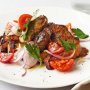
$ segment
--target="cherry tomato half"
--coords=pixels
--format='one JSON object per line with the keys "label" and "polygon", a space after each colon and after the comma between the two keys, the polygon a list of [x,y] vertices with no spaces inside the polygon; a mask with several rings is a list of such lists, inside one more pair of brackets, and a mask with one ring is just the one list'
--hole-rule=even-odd
{"label": "cherry tomato half", "polygon": [[74,65],[74,59],[69,59],[71,60],[54,60],[50,61],[50,65],[52,68],[63,72],[72,70],[72,69]]}
{"label": "cherry tomato half", "polygon": [[14,56],[14,53],[8,53],[10,54],[6,53],[0,53],[0,62],[5,63],[10,63],[12,60]]}
{"label": "cherry tomato half", "polygon": [[48,49],[51,53],[58,54],[62,53],[64,51],[64,47],[62,47],[56,43],[54,42],[50,42],[48,48]]}
{"label": "cherry tomato half", "polygon": [[24,30],[24,25],[26,22],[27,17],[28,18],[31,19],[32,17],[32,15],[28,14],[22,14],[19,18],[18,22],[19,24],[20,29],[23,30]]}

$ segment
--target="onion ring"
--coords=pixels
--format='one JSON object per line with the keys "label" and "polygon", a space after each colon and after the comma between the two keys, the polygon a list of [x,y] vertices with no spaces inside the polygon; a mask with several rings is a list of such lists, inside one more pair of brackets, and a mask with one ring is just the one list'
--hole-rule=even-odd
{"label": "onion ring", "polygon": [[12,62],[15,63],[23,59],[23,57],[25,50],[23,49],[21,49],[15,53],[14,58]]}
{"label": "onion ring", "polygon": [[44,51],[51,55],[59,59],[71,59],[74,55],[76,50],[74,49],[72,54],[71,55],[66,57],[54,54],[47,50]]}

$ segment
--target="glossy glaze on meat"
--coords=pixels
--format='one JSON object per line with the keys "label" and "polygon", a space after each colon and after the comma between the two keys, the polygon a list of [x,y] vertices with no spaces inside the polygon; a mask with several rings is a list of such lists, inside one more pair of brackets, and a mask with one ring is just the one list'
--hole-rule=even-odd
{"label": "glossy glaze on meat", "polygon": [[51,33],[51,32],[48,28],[44,28],[44,30],[43,30],[37,35],[36,36],[34,40],[35,44],[38,46],[41,51],[44,51],[42,50],[46,49],[47,46],[50,41]]}
{"label": "glossy glaze on meat", "polygon": [[29,27],[30,29],[28,32],[28,41],[34,40],[33,39],[35,36],[36,35],[41,31],[42,31],[43,28],[47,25],[48,21],[47,17],[43,15],[40,15],[40,16],[36,18],[36,19],[31,22]]}
{"label": "glossy glaze on meat", "polygon": [[[84,48],[81,47],[79,39],[78,39],[71,34],[68,30],[68,29],[65,25],[61,25],[52,23],[48,23],[44,29],[43,28],[43,32],[42,30],[37,36],[36,34],[35,42],[39,48],[43,51],[47,46],[49,41],[54,41],[61,45],[62,45],[61,41],[58,39],[60,38],[71,43],[74,43],[76,46],[76,50],[74,55],[73,58],[75,58],[79,56],[80,56],[81,53],[85,53],[82,55],[85,55],[83,56],[87,55],[88,51],[87,49],[87,51],[85,50],[82,50]],[[62,56],[67,56],[71,54],[72,52],[72,50],[71,50],[68,52],[66,51],[62,53],[64,55]],[[46,31],[48,31],[48,34],[46,34]],[[83,51],[86,51],[85,52]]]}

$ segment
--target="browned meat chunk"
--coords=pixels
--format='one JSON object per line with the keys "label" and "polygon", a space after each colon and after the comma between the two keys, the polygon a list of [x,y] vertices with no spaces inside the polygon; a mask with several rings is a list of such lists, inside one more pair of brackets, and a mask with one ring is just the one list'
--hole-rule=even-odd
{"label": "browned meat chunk", "polygon": [[88,51],[89,50],[83,47],[81,48],[80,57],[83,57],[87,55]]}
{"label": "browned meat chunk", "polygon": [[2,45],[1,43],[1,51],[7,51],[8,44],[9,43],[5,41]]}
{"label": "browned meat chunk", "polygon": [[35,19],[35,20],[31,22],[29,27],[30,29],[28,33],[28,40],[31,41],[38,32],[39,32],[47,25],[48,21],[47,17],[43,15],[40,15],[40,16]]}
{"label": "browned meat chunk", "polygon": [[50,58],[52,58],[48,55],[44,60],[44,64],[45,64],[47,69],[49,70],[53,70],[53,69],[50,65]]}
{"label": "browned meat chunk", "polygon": [[7,35],[3,36],[0,36],[0,40],[1,42],[2,37],[4,41],[8,41],[11,40],[15,41],[19,41],[19,36],[13,35],[5,36]]}
{"label": "browned meat chunk", "polygon": [[47,46],[50,40],[51,35],[51,31],[47,28],[43,28],[45,29],[39,33],[35,38],[34,40],[35,44],[39,47],[41,51],[45,49]]}
{"label": "browned meat chunk", "polygon": [[60,25],[51,23],[51,24],[48,25],[48,28],[52,31],[53,35],[52,33],[52,39],[55,39],[59,44],[60,42],[61,41],[57,39],[60,38],[61,38],[72,43],[77,44],[79,43],[79,40],[76,38],[70,33],[65,25]]}
{"label": "browned meat chunk", "polygon": [[43,61],[46,66],[46,67],[48,70],[52,70],[51,66],[50,65],[50,61],[51,57],[48,53],[44,52],[42,52],[41,55],[40,55]]}
{"label": "browned meat chunk", "polygon": [[15,35],[12,35],[8,36],[5,35],[1,36],[0,40],[1,48],[2,53],[3,52],[7,52],[8,48],[8,43],[10,46],[11,51],[15,51],[17,47],[17,45],[19,41],[19,37]]}
{"label": "browned meat chunk", "polygon": [[[71,43],[74,43],[76,46],[76,50],[75,54],[73,58],[75,58],[80,55],[81,49],[81,48],[80,44],[79,39],[75,38],[68,30],[66,26],[62,25],[60,25],[51,23],[47,25],[47,29],[48,27],[50,31],[51,29],[52,34],[51,39],[55,41],[59,44],[62,45],[62,44],[59,38],[60,38]],[[66,56],[70,54],[72,51],[68,52],[64,51],[66,52],[62,53]]]}
{"label": "browned meat chunk", "polygon": [[10,36],[5,36],[5,40],[8,41],[8,40],[15,41],[19,42],[19,37],[15,35],[8,35]]}
{"label": "browned meat chunk", "polygon": [[48,53],[43,51],[40,55],[40,56],[42,59],[43,61],[49,54]]}

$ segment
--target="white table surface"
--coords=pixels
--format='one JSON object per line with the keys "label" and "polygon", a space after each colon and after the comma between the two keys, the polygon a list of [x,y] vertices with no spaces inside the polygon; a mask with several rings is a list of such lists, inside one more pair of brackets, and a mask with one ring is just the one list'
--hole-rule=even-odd
{"label": "white table surface", "polygon": [[[18,9],[19,8],[28,7],[37,6],[41,7],[39,6],[47,7],[51,6],[58,7],[63,7],[76,9],[87,13],[90,13],[90,12],[88,12],[90,9],[89,4],[90,6],[90,0],[0,0],[0,13],[4,12],[2,11],[8,11],[6,12],[10,11],[14,10],[13,11]],[[43,90],[41,89],[35,89],[23,87],[18,86],[6,83],[7,82],[0,81],[0,90]],[[70,90],[74,85],[70,86],[61,88],[51,89],[46,89],[49,90]],[[84,5],[83,9],[82,6],[82,5]]]}

